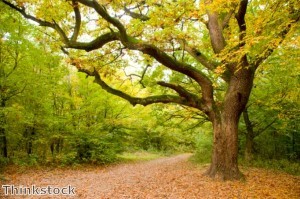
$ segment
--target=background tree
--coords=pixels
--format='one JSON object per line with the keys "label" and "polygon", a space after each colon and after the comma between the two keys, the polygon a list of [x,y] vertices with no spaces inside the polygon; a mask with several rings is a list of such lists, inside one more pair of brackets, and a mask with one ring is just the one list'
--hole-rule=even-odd
{"label": "background tree", "polygon": [[258,71],[254,85],[253,93],[245,111],[243,112],[244,124],[241,129],[245,134],[245,160],[250,161],[255,155],[265,158],[274,158],[279,159],[283,158],[293,160],[297,159],[299,156],[299,147],[296,143],[299,138],[298,130],[299,126],[295,125],[297,123],[299,112],[297,107],[299,107],[299,89],[297,85],[299,85],[299,47],[298,43],[299,33],[299,29],[295,33],[295,38],[291,41],[286,43],[285,48],[280,48],[274,54]]}
{"label": "background tree", "polygon": [[22,162],[24,159],[36,156],[46,158],[46,150],[48,147],[48,141],[51,137],[53,131],[51,125],[62,118],[54,118],[52,94],[60,95],[63,89],[62,84],[58,84],[67,73],[66,67],[60,67],[60,57],[50,54],[50,49],[45,47],[38,41],[34,39],[40,33],[33,25],[28,23],[21,17],[11,10],[6,7],[0,7],[1,17],[0,32],[0,68],[1,72],[0,83],[1,90],[0,97],[1,101],[4,106],[1,107],[1,153],[2,157],[7,158],[13,162],[18,161]]}
{"label": "background tree", "polygon": [[[238,124],[240,116],[246,105],[252,88],[255,71],[279,46],[284,46],[284,40],[292,38],[299,21],[299,7],[296,0],[285,2],[277,0],[271,1],[226,0],[214,1],[134,1],[112,1],[76,0],[53,2],[48,1],[2,0],[2,2],[38,24],[55,30],[56,34],[50,30],[46,31],[57,39],[59,35],[61,42],[55,43],[62,46],[64,52],[71,57],[70,61],[82,72],[95,78],[95,82],[108,92],[128,100],[133,105],[139,104],[146,105],[157,103],[174,103],[194,108],[205,113],[213,125],[214,137],[213,153],[211,166],[207,173],[211,176],[219,175],[224,179],[238,179],[242,177],[238,167],[237,159],[238,151]],[[118,69],[126,67],[126,65],[140,66],[135,71],[142,71],[136,77],[141,78],[137,82],[141,83],[143,87],[151,87],[152,96],[147,97],[143,95],[133,96],[119,89],[112,88],[106,82],[124,81],[122,76],[117,73]],[[146,86],[143,80],[147,75],[150,81]],[[67,49],[85,50],[89,56],[84,52],[71,50],[67,53]]]}
{"label": "background tree", "polygon": [[[1,150],[3,157],[8,157],[8,146],[7,137],[10,136],[9,119],[11,113],[17,111],[16,106],[12,107],[12,104],[17,101],[16,98],[21,96],[24,92],[29,83],[28,84],[28,80],[32,77],[33,73],[30,73],[35,66],[36,62],[32,62],[32,58],[37,54],[34,54],[37,50],[34,45],[33,46],[29,40],[31,38],[25,36],[27,33],[29,27],[24,24],[20,23],[21,19],[22,18],[18,17],[12,16],[12,14],[6,11],[5,12],[5,8],[1,8],[1,19],[7,23],[1,23],[0,34],[1,39],[0,50],[0,58],[1,62],[0,69],[0,84],[1,92],[0,96],[1,104]],[[27,67],[31,67],[31,70],[23,70]]]}

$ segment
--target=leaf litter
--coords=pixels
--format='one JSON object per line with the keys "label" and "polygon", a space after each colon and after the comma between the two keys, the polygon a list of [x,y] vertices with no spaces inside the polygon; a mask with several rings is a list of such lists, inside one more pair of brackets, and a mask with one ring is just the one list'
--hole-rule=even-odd
{"label": "leaf litter", "polygon": [[35,185],[41,187],[51,185],[57,187],[64,187],[70,185],[75,188],[76,195],[72,196],[45,196],[5,196],[2,189],[0,192],[0,198],[42,198],[40,199],[53,198],[111,199],[150,199],[154,198],[183,199],[194,199],[235,198],[242,199],[246,198],[295,199],[300,199],[300,177],[291,175],[277,171],[254,168],[241,168],[246,177],[246,181],[228,181],[224,182],[216,179],[212,179],[203,175],[208,166],[200,167],[188,161],[190,154],[183,154],[172,157],[167,157],[145,162],[121,164],[107,167],[88,167],[76,169],[72,168],[38,169],[29,169],[21,171],[14,169],[10,169],[4,172],[6,181],[1,180],[1,185],[6,184],[25,187]]}

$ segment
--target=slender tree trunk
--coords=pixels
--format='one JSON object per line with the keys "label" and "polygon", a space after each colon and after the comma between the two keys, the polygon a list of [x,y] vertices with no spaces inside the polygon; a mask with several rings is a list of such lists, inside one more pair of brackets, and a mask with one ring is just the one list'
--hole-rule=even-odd
{"label": "slender tree trunk", "polygon": [[246,127],[246,139],[245,152],[244,157],[245,155],[245,160],[248,162],[252,161],[253,157],[254,145],[255,132],[254,134],[253,126],[249,118],[249,116],[247,108],[246,108],[243,113],[244,123],[245,121]]}
{"label": "slender tree trunk", "polygon": [[5,129],[6,128],[0,127],[0,136],[2,139],[1,138],[2,151],[3,157],[8,158],[8,152],[7,145],[7,141]]}
{"label": "slender tree trunk", "polygon": [[[1,145],[0,143],[1,148],[1,152],[3,156],[3,157],[8,158],[7,140],[6,136],[6,132],[4,127],[5,123],[5,117],[4,113],[1,113],[0,118],[0,131]],[[5,100],[1,100],[1,109],[4,109],[6,105],[6,104]]]}
{"label": "slender tree trunk", "polygon": [[250,135],[247,134],[246,137],[245,154],[244,152],[245,159],[247,162],[251,162],[253,160],[254,144],[254,137]]}
{"label": "slender tree trunk", "polygon": [[30,155],[33,153],[33,142],[35,134],[35,128],[33,127],[27,127],[25,131],[25,136],[27,139],[27,147],[26,145],[27,154]]}
{"label": "slender tree trunk", "polygon": [[62,151],[63,147],[63,142],[64,144],[63,140],[64,141],[62,137],[58,137],[60,138],[55,138],[51,141],[50,148],[52,156],[54,156],[54,153],[58,154]]}
{"label": "slender tree trunk", "polygon": [[223,104],[218,107],[214,109],[214,116],[212,119],[214,135],[213,148],[212,160],[211,165],[207,173],[210,177],[219,177],[224,180],[230,180],[239,179],[243,178],[243,174],[239,171],[238,164],[238,125],[240,117],[248,101],[253,84],[254,70],[243,68],[231,76],[228,89],[226,93],[225,98]]}
{"label": "slender tree trunk", "polygon": [[52,141],[51,145],[50,143],[50,148],[52,156],[54,156],[54,141]]}

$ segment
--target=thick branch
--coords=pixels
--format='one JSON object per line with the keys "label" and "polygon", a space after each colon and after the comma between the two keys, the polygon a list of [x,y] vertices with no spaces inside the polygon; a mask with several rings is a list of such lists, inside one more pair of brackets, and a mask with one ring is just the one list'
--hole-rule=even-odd
{"label": "thick branch", "polygon": [[235,15],[237,16],[235,16],[238,22],[239,27],[241,32],[246,30],[245,17],[246,12],[248,3],[248,0],[241,0],[239,7],[238,13]]}
{"label": "thick branch", "polygon": [[237,13],[235,17],[236,17],[239,27],[240,31],[240,35],[239,37],[241,44],[240,42],[240,46],[244,46],[245,44],[245,42],[243,40],[246,35],[246,28],[245,17],[247,9],[248,1],[249,0],[241,0],[239,7],[238,13]]}
{"label": "thick branch", "polygon": [[[218,64],[210,60],[204,55],[199,51],[196,49],[192,48],[186,44],[182,44],[184,45],[184,49],[199,62],[210,71],[214,71],[218,65]],[[228,72],[224,72],[221,77],[225,82],[229,82],[229,79]]]}
{"label": "thick branch", "polygon": [[219,24],[218,15],[216,12],[207,11],[208,16],[209,20],[208,22],[208,26],[212,47],[215,53],[219,53],[223,50],[226,45],[222,30],[223,30],[222,26]]}
{"label": "thick branch", "polygon": [[136,42],[131,42],[127,47],[132,50],[137,50],[149,55],[154,58],[162,64],[172,70],[179,72],[188,76],[195,80],[201,86],[207,85],[207,86],[211,84],[211,81],[200,71],[187,64],[178,61],[174,59],[163,51],[153,45],[145,43],[141,41],[134,41]]}
{"label": "thick branch", "polygon": [[88,52],[94,50],[98,49],[102,47],[106,44],[113,41],[119,40],[120,35],[119,34],[114,32],[110,32],[102,35],[93,40],[94,41],[88,42],[69,42],[69,41],[65,43],[67,48],[71,48],[84,50]]}
{"label": "thick branch", "polygon": [[143,98],[133,97],[122,91],[115,89],[111,87],[105,82],[102,79],[99,73],[95,70],[92,72],[85,69],[81,68],[78,67],[78,71],[87,74],[88,76],[92,76],[96,78],[95,79],[94,82],[98,84],[102,87],[102,89],[106,90],[107,92],[120,97],[128,101],[134,106],[138,104],[145,106],[156,103],[174,103],[189,106],[189,105],[184,98],[178,96],[170,95],[164,95],[152,96]]}
{"label": "thick branch", "polygon": [[75,16],[75,25],[73,34],[71,38],[71,41],[76,41],[78,37],[80,29],[81,23],[81,16],[79,8],[78,2],[77,2],[74,0],[72,0],[72,4]]}
{"label": "thick branch", "polygon": [[216,68],[216,64],[215,64],[199,51],[193,48],[192,48],[185,42],[186,43],[182,44],[183,48],[200,63],[205,67],[210,70],[212,71]]}
{"label": "thick branch", "polygon": [[213,98],[213,90],[212,83],[208,77],[205,74],[189,65],[178,61],[174,59],[170,56],[153,45],[142,42],[136,41],[138,42],[132,43],[131,42],[129,46],[126,46],[130,49],[134,50],[138,50],[153,57],[159,62],[170,69],[179,72],[188,76],[195,80],[201,87],[203,100],[207,103],[209,109],[212,108]]}
{"label": "thick branch", "polygon": [[157,84],[162,86],[169,88],[177,92],[179,95],[180,96],[186,99],[190,107],[193,107],[198,109],[201,110],[203,109],[203,106],[200,98],[197,96],[191,93],[181,86],[180,85],[176,85],[168,83],[161,81],[157,82]]}

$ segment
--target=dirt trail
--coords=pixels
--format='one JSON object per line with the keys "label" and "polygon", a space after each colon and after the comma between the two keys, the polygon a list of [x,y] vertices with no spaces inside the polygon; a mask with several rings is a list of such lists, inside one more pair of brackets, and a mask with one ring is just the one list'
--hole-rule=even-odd
{"label": "dirt trail", "polygon": [[187,161],[191,154],[184,154],[176,156],[158,159],[150,161],[131,164],[123,164],[106,168],[71,169],[58,169],[46,171],[44,170],[9,173],[5,174],[9,180],[4,183],[9,184],[28,186],[35,185],[41,187],[51,185],[57,187],[63,187],[69,185],[75,188],[76,196],[28,196],[24,197],[16,196],[4,196],[2,189],[0,198],[85,198],[89,199],[114,198],[120,199],[125,198],[143,199],[162,198],[178,199],[183,198],[191,199],[194,198],[275,198],[285,199],[300,198],[300,188],[299,186],[300,178],[277,172],[258,169],[251,169],[243,170],[247,178],[247,182],[222,182],[203,176],[204,169],[199,168]]}

